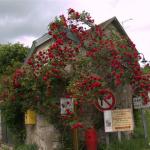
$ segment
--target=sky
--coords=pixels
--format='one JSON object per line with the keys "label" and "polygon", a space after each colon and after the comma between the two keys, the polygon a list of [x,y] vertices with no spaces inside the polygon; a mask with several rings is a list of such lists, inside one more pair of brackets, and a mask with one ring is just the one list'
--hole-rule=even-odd
{"label": "sky", "polygon": [[80,12],[84,10],[90,13],[97,25],[98,24],[112,17],[116,16],[133,42],[134,42],[139,52],[144,54],[145,58],[150,62],[150,21],[149,17],[150,11],[150,0],[0,0],[0,44],[9,43],[13,43],[18,42],[22,43],[26,46],[31,47],[33,40],[34,40],[40,37],[45,33],[46,33],[48,28],[48,24],[57,16],[62,14],[66,14],[68,8],[72,8]]}

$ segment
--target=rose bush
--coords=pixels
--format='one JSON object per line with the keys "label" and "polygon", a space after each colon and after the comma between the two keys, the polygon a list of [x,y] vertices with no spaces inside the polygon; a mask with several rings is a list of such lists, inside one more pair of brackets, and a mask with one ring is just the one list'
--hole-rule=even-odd
{"label": "rose bush", "polygon": [[[60,97],[72,97],[76,100],[74,102],[78,109],[82,103],[90,103],[94,104],[98,97],[103,95],[105,90],[107,90],[111,93],[116,87],[126,84],[130,84],[132,87],[135,95],[141,95],[145,104],[148,100],[147,92],[150,88],[147,78],[142,76],[142,72],[139,63],[139,56],[134,44],[132,42],[127,36],[123,36],[116,31],[110,31],[110,33],[106,33],[102,27],[94,24],[94,21],[88,13],[84,11],[81,13],[69,8],[67,18],[63,15],[57,17],[54,21],[49,24],[49,30],[48,32],[51,36],[51,42],[48,49],[38,52],[28,60],[28,63],[14,73],[13,80],[13,89],[12,94],[9,100],[14,102],[15,99],[19,99],[24,107],[24,109],[32,108],[45,114],[52,115],[51,111],[60,109],[59,103]],[[77,113],[71,113],[67,111],[67,116],[62,117],[64,120],[75,121],[74,126],[79,127],[83,126],[79,123],[80,118],[77,115]],[[110,98],[107,94],[105,98]]]}

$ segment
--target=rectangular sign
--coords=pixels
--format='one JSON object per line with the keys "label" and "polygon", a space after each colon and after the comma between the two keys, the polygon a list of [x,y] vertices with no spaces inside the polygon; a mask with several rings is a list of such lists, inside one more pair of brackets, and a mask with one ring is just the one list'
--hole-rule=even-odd
{"label": "rectangular sign", "polygon": [[112,132],[112,114],[110,110],[106,111],[104,111],[104,122],[105,128],[105,132]]}
{"label": "rectangular sign", "polygon": [[61,98],[60,100],[61,114],[62,115],[66,115],[68,111],[69,112],[74,112],[74,107],[73,98]]}
{"label": "rectangular sign", "polygon": [[132,109],[119,109],[115,110],[112,110],[104,111],[104,120],[105,128],[105,132],[110,132],[125,131],[129,131],[133,130],[133,120]]}
{"label": "rectangular sign", "polygon": [[[148,108],[150,107],[150,102],[146,103],[148,104],[143,104],[143,102],[142,97],[138,96],[139,97],[134,97],[133,99],[133,103],[134,109]],[[150,93],[148,93],[149,98],[150,97]]]}

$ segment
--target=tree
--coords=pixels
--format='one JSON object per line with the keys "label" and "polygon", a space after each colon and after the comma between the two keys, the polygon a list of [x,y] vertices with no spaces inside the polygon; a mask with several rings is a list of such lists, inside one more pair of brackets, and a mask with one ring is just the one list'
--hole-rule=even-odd
{"label": "tree", "polygon": [[28,47],[24,47],[23,45],[19,43],[12,44],[8,43],[10,44],[0,44],[0,101],[2,101],[0,107],[2,114],[2,119],[5,123],[7,127],[8,127],[12,134],[13,141],[15,141],[15,143],[22,142],[22,139],[23,141],[25,131],[23,127],[24,125],[24,115],[21,109],[21,107],[20,103],[11,103],[8,101],[4,101],[8,99],[10,91],[11,91],[11,78],[14,72],[14,70],[22,65],[27,55],[29,49]]}
{"label": "tree", "polygon": [[145,68],[142,68],[143,73],[146,74],[150,73],[150,65],[148,64],[143,67]]}
{"label": "tree", "polygon": [[21,66],[24,61],[24,59],[25,59],[29,49],[28,47],[24,47],[23,45],[19,43],[12,44],[8,43],[10,44],[0,44],[0,84],[1,82],[0,87],[0,91],[2,95],[2,90],[4,84],[5,86],[5,82],[4,80],[8,79],[13,73],[16,69],[17,68]]}
{"label": "tree", "polygon": [[24,62],[24,58],[25,59],[29,49],[28,47],[24,47],[23,45],[19,43],[12,44],[8,43],[10,44],[0,44],[0,75],[1,75],[7,72],[9,73],[14,71],[17,66],[18,68],[20,64]]}

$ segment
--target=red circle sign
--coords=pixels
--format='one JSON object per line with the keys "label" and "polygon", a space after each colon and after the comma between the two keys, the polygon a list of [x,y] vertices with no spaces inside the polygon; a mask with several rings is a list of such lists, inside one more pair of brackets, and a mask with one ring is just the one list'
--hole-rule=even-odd
{"label": "red circle sign", "polygon": [[99,94],[103,96],[102,97],[98,97],[94,104],[97,109],[102,112],[106,110],[110,110],[114,108],[116,102],[115,99],[114,95],[108,90],[101,90],[100,89]]}

